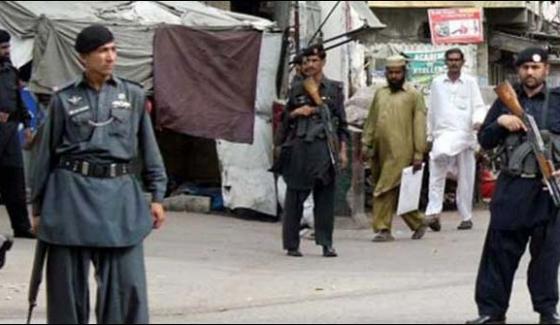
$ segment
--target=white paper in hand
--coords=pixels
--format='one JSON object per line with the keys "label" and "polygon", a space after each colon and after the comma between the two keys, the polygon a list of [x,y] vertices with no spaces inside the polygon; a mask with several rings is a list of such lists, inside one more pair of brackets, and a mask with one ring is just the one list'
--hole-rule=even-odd
{"label": "white paper in hand", "polygon": [[399,193],[399,197],[397,211],[397,215],[401,215],[418,210],[419,208],[419,203],[422,185],[422,182],[424,170],[424,164],[422,164],[422,169],[413,174],[413,167],[408,167],[403,169],[401,177],[401,184]]}

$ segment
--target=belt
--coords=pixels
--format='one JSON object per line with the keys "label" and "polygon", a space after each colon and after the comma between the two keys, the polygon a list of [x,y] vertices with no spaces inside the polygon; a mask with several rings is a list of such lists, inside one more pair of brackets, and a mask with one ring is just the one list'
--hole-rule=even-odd
{"label": "belt", "polygon": [[59,162],[59,167],[82,175],[87,177],[106,178],[114,178],[129,174],[131,173],[131,169],[128,163],[95,164],[86,161],[76,160],[63,160]]}

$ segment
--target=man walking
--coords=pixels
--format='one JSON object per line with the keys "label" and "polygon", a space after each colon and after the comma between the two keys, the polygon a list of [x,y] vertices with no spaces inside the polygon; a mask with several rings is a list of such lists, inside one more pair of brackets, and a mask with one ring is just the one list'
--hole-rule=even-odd
{"label": "man walking", "polygon": [[[364,159],[369,160],[374,184],[373,215],[373,229],[376,234],[373,239],[374,242],[385,242],[395,240],[391,233],[393,216],[396,212],[402,171],[407,166],[413,166],[414,171],[421,170],[423,156],[426,149],[426,109],[422,95],[411,86],[405,83],[406,69],[406,59],[399,55],[387,58],[386,75],[388,85],[379,89],[376,93],[365,124],[362,140],[362,152]],[[413,232],[412,239],[421,239],[425,234],[427,227],[424,223],[424,218],[420,212],[416,211],[402,216],[408,226]]]}
{"label": "man walking", "polygon": [[445,182],[448,172],[456,173],[457,181],[456,202],[462,221],[458,227],[459,230],[467,230],[472,228],[472,209],[476,167],[475,152],[477,144],[475,133],[480,127],[486,114],[486,109],[477,82],[473,77],[463,74],[461,70],[465,62],[464,55],[460,49],[454,48],[446,51],[445,56],[448,72],[435,78],[431,86],[428,114],[428,137],[432,142],[432,149],[430,155],[429,203],[426,211],[427,221],[434,231],[440,231],[441,227],[439,216],[441,212],[444,198]]}

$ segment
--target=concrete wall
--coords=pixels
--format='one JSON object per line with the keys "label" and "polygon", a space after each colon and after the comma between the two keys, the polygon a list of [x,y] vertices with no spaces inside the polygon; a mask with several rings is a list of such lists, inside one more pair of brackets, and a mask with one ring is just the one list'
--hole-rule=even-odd
{"label": "concrete wall", "polygon": [[391,42],[396,43],[409,43],[430,42],[430,40],[421,36],[419,31],[424,23],[428,23],[427,9],[374,9],[375,14],[387,27],[379,32],[376,37],[376,43],[387,43]]}

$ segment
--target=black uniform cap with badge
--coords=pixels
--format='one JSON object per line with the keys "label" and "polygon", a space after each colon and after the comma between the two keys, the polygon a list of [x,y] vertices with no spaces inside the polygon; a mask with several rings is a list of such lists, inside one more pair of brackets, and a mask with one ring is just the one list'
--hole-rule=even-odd
{"label": "black uniform cap with badge", "polygon": [[302,56],[305,57],[314,56],[318,56],[322,60],[326,59],[326,52],[323,45],[321,44],[315,44],[310,46],[302,51]]}
{"label": "black uniform cap with badge", "polygon": [[532,47],[533,48],[528,48],[520,52],[515,61],[515,66],[518,67],[526,63],[548,63],[548,51],[544,49],[540,48]]}

